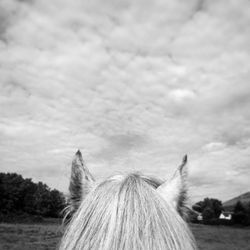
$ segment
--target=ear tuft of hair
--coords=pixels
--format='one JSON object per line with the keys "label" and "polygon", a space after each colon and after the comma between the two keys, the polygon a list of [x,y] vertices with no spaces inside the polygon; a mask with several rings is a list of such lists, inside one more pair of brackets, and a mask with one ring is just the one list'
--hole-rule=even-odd
{"label": "ear tuft of hair", "polygon": [[70,183],[69,188],[70,193],[69,204],[69,209],[71,214],[77,210],[82,200],[84,199],[91,189],[95,180],[94,179],[94,178],[86,166],[82,157],[82,154],[80,150],[78,150],[75,155],[72,162],[71,173]]}
{"label": "ear tuft of hair", "polygon": [[157,190],[166,201],[174,206],[182,217],[185,217],[186,211],[187,190],[187,186],[186,182],[187,176],[187,168],[185,167],[187,162],[187,155],[185,155],[182,160],[182,162],[180,166],[179,166],[171,179],[163,183],[162,185],[157,188]]}
{"label": "ear tuft of hair", "polygon": [[188,217],[188,208],[186,202],[187,204],[188,197],[187,178],[188,174],[188,170],[186,166],[188,159],[187,154],[183,156],[182,163],[179,167],[180,174],[181,178],[181,182],[182,184],[179,193],[178,201],[177,205],[177,209],[180,215],[185,219],[189,218]]}
{"label": "ear tuft of hair", "polygon": [[80,150],[78,149],[75,155],[79,155],[77,156],[82,157],[82,154]]}
{"label": "ear tuft of hair", "polygon": [[185,155],[183,156],[185,157],[183,157],[181,165],[179,167],[179,171],[182,173],[183,170],[185,165],[187,164],[187,160],[188,160],[187,154]]}

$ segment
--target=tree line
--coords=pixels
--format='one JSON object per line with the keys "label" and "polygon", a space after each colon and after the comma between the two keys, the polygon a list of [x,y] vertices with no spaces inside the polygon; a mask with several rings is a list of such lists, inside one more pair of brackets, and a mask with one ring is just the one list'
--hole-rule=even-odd
{"label": "tree line", "polygon": [[45,184],[41,182],[35,183],[29,178],[24,179],[21,175],[14,173],[0,173],[0,220],[5,218],[9,216],[21,215],[22,214],[38,216],[45,217],[54,217],[56,218],[61,217],[61,213],[66,204],[64,196],[62,193],[55,189],[51,189]]}
{"label": "tree line", "polygon": [[[20,175],[15,173],[0,173],[0,221],[5,221],[7,217],[12,217],[14,222],[16,216],[24,215],[29,216],[51,217],[58,218],[63,216],[62,212],[66,205],[65,197],[62,193],[55,189],[51,189],[45,184],[41,182],[35,183],[29,178],[24,178]],[[192,206],[193,210],[201,214],[203,218],[203,223],[208,224],[221,224],[222,220],[219,220],[219,216],[224,210],[221,200],[210,198],[206,198],[202,201],[199,201]],[[233,224],[250,225],[250,202],[247,204],[243,204],[239,201],[234,207],[231,221],[225,221],[226,224]],[[191,219],[191,221],[195,222],[197,216],[193,215],[195,219]]]}
{"label": "tree line", "polygon": [[250,226],[250,202],[246,204],[241,203],[243,202],[238,201],[234,207],[232,213],[232,218],[230,221],[224,220],[219,220],[219,218],[221,214],[225,209],[224,209],[221,201],[217,199],[210,198],[206,198],[202,201],[200,201],[194,204],[192,207],[193,210],[201,214],[202,216],[203,223],[208,224],[226,224],[231,225],[235,224],[248,226],[249,224]]}

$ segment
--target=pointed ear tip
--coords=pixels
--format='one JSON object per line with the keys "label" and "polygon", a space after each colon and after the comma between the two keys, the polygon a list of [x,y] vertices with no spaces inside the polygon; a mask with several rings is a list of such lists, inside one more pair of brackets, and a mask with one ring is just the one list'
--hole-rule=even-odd
{"label": "pointed ear tip", "polygon": [[80,152],[79,148],[75,154],[77,156],[82,156],[81,151]]}
{"label": "pointed ear tip", "polygon": [[185,154],[182,160],[182,163],[179,167],[180,172],[184,171],[182,170],[185,169],[187,168],[185,167],[188,159],[187,154]]}
{"label": "pointed ear tip", "polygon": [[73,158],[73,161],[80,160],[82,160],[82,155],[80,150],[78,150],[75,154]]}
{"label": "pointed ear tip", "polygon": [[188,159],[188,157],[186,153],[183,158],[183,162],[186,163]]}

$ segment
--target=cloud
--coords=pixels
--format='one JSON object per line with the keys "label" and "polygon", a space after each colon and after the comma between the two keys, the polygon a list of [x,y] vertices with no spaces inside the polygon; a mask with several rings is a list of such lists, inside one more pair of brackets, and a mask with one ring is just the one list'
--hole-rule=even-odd
{"label": "cloud", "polygon": [[192,99],[195,98],[195,93],[192,91],[185,89],[174,89],[176,90],[172,90],[169,95],[170,95],[170,98],[173,98],[174,101],[179,102],[184,102],[188,100],[188,99]]}
{"label": "cloud", "polygon": [[226,147],[225,143],[219,142],[211,142],[209,143],[205,145],[204,145],[203,149],[206,151],[210,151],[210,152],[214,151],[218,151]]}
{"label": "cloud", "polygon": [[136,170],[168,178],[178,165],[182,156],[187,152],[190,156],[190,179],[191,193],[194,200],[207,196],[216,196],[224,200],[250,188],[245,178],[250,174],[247,169],[249,158],[247,153],[250,143],[249,117],[250,73],[248,63],[250,59],[249,1],[241,0],[236,5],[234,1],[200,1],[196,0],[182,1],[106,1],[105,4],[99,0],[70,2],[65,0],[45,1],[23,1],[9,0],[0,2],[0,147],[1,157],[0,162],[2,171],[14,171],[46,182],[51,186],[65,191],[67,188],[71,157],[78,148],[82,149],[86,162],[97,177],[104,178],[116,172]]}

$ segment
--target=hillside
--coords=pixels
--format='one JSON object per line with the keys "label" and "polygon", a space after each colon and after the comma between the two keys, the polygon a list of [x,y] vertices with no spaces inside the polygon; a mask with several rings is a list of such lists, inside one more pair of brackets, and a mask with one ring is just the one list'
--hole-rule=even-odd
{"label": "hillside", "polygon": [[224,206],[225,210],[229,210],[229,211],[233,210],[234,207],[237,202],[240,201],[244,204],[250,203],[250,192],[246,192],[248,193],[245,193],[241,195],[227,201],[223,203],[223,208]]}

